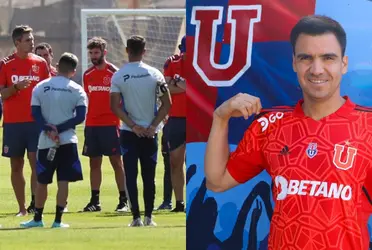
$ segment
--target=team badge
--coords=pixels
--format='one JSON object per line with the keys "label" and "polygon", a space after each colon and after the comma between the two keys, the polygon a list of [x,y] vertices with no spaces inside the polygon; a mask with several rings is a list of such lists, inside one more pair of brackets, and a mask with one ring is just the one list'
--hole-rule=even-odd
{"label": "team badge", "polygon": [[357,149],[353,147],[347,146],[350,145],[350,142],[346,142],[347,147],[344,145],[335,144],[334,148],[333,163],[338,169],[345,170],[351,169],[353,165],[357,154]]}
{"label": "team badge", "polygon": [[109,76],[105,76],[103,79],[103,84],[105,85],[109,85],[110,83],[110,77]]}
{"label": "team badge", "polygon": [[37,74],[39,71],[39,65],[38,67],[35,63],[33,66],[32,64],[32,71]]}
{"label": "team badge", "polygon": [[309,144],[307,148],[306,153],[309,158],[312,158],[316,156],[318,152],[317,147],[317,143],[309,143]]}

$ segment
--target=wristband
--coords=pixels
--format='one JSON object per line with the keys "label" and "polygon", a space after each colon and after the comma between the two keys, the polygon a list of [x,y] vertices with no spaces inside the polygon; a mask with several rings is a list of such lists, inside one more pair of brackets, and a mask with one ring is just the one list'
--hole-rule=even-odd
{"label": "wristband", "polygon": [[17,91],[19,91],[19,87],[18,89],[17,84],[13,84],[14,89]]}

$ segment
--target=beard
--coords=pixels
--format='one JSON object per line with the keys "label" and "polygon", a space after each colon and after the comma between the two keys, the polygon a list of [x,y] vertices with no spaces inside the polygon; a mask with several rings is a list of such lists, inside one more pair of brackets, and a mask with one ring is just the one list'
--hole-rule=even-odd
{"label": "beard", "polygon": [[102,55],[100,58],[96,59],[91,59],[92,64],[96,66],[101,65],[102,64],[104,60],[104,56]]}

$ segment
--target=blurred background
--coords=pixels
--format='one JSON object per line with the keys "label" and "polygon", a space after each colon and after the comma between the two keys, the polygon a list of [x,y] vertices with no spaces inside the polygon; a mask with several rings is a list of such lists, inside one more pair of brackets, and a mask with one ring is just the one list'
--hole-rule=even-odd
{"label": "blurred background", "polygon": [[[35,43],[46,42],[52,46],[54,54],[53,66],[63,52],[71,52],[77,55],[81,61],[79,69],[74,79],[81,84],[82,69],[81,65],[87,63],[82,61],[81,24],[80,15],[81,9],[95,9],[118,8],[164,9],[185,8],[185,0],[68,0],[0,0],[0,58],[6,57],[15,50],[10,36],[14,26],[21,24],[28,24],[34,29]],[[148,16],[140,17],[130,17],[122,15],[111,16],[103,15],[98,15],[87,18],[87,25],[88,39],[93,36],[101,36],[108,41],[108,59],[118,67],[126,62],[125,47],[125,39],[132,34],[144,35],[147,40],[147,52],[144,61],[160,69],[168,56],[175,52],[180,38],[184,33],[184,18],[173,16],[152,17]]]}

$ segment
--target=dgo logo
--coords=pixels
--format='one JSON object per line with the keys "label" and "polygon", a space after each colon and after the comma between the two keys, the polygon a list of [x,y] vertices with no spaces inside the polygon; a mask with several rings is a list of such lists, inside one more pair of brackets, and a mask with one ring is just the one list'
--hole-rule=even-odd
{"label": "dgo logo", "polygon": [[261,132],[262,131],[263,132],[267,129],[269,124],[272,123],[274,123],[278,118],[278,120],[284,117],[284,113],[280,112],[278,112],[274,114],[271,114],[268,118],[264,117],[262,117],[256,120],[261,124],[262,128]]}
{"label": "dgo logo", "polygon": [[261,21],[262,5],[233,5],[228,7],[227,18],[227,23],[231,24],[230,44],[230,48],[228,61],[224,64],[216,63],[215,60],[216,38],[218,25],[222,25],[222,21],[224,8],[220,6],[197,6],[193,7],[191,17],[191,24],[196,25],[193,58],[192,65],[208,86],[214,86],[218,87],[231,86],[251,67],[251,58],[254,24]]}

